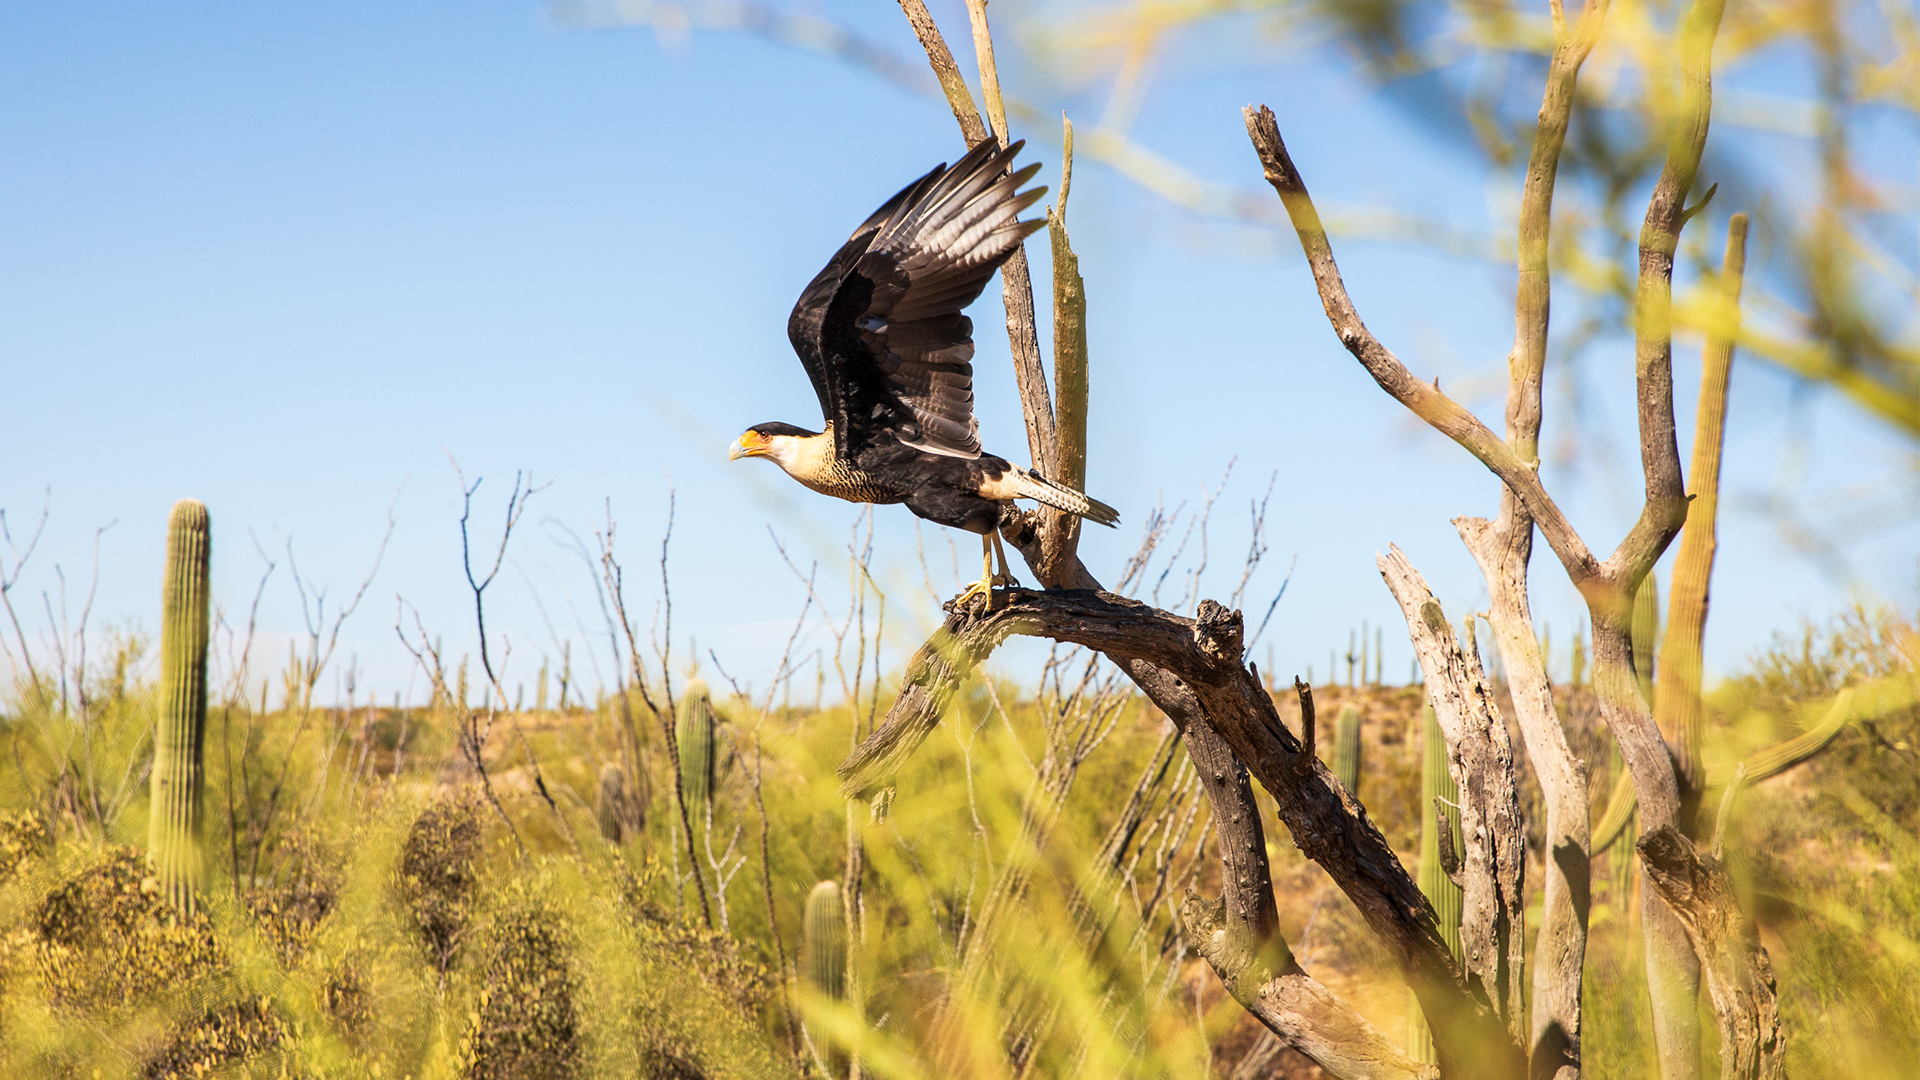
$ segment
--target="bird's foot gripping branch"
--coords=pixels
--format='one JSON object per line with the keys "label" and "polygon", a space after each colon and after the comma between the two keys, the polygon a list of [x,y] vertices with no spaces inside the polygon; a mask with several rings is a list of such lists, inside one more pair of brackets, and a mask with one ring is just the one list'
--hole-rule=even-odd
{"label": "bird's foot gripping branch", "polygon": [[900,767],[932,730],[964,678],[1010,635],[1039,636],[1096,650],[1124,668],[1182,730],[1212,806],[1225,867],[1223,904],[1217,910],[1197,900],[1189,904],[1188,938],[1236,997],[1281,1038],[1340,1076],[1412,1077],[1432,1074],[1394,1049],[1368,1022],[1298,968],[1278,931],[1262,830],[1248,777],[1269,790],[1296,845],[1331,875],[1396,959],[1428,1016],[1436,1018],[1434,1040],[1442,1074],[1515,1078],[1525,1072],[1520,1048],[1484,995],[1470,990],[1448,953],[1427,900],[1357,800],[1283,723],[1260,679],[1244,662],[1241,614],[1206,600],[1192,620],[1107,592],[1084,589],[1041,592],[1010,589],[992,611],[960,605],[911,659],[899,694],[881,725],[839,768],[842,795],[862,799],[883,798]]}

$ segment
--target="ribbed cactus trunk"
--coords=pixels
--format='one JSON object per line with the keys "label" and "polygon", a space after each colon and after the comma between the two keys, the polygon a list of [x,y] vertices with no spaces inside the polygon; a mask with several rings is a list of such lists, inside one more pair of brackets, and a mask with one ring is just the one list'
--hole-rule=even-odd
{"label": "ribbed cactus trunk", "polygon": [[676,739],[679,754],[682,788],[689,813],[696,815],[710,809],[715,776],[715,716],[708,688],[702,680],[695,679],[690,681],[678,704],[676,723]]}
{"label": "ribbed cactus trunk", "polygon": [[1343,705],[1337,716],[1334,765],[1334,772],[1340,780],[1357,798],[1361,766],[1361,724],[1359,711],[1354,704]]}
{"label": "ribbed cactus trunk", "polygon": [[625,771],[618,763],[608,762],[600,770],[596,811],[600,833],[611,844],[618,845],[622,843],[629,828],[630,808],[632,804],[629,794]]}
{"label": "ribbed cactus trunk", "polygon": [[[1439,860],[1440,836],[1434,801],[1440,799],[1450,834],[1448,844],[1457,855],[1460,851],[1458,792],[1448,767],[1445,740],[1430,706],[1424,712],[1420,810],[1422,826],[1417,883],[1435,909],[1443,939],[1457,964],[1461,957],[1460,926],[1463,898],[1462,890],[1449,878]],[[1411,1017],[1408,1053],[1418,1061],[1436,1062],[1429,1027],[1415,999],[1409,994]]]}
{"label": "ribbed cactus trunk", "polygon": [[[836,881],[822,880],[810,892],[805,905],[801,949],[802,972],[806,983],[816,991],[833,1001],[844,1001],[847,996],[847,978],[849,935],[843,890]],[[808,1037],[830,1076],[840,1075],[847,1062],[845,1053],[822,1030],[808,1024]]]}
{"label": "ribbed cactus trunk", "polygon": [[200,870],[199,845],[204,733],[207,707],[206,683],[210,597],[210,528],[207,508],[196,500],[182,500],[175,505],[170,516],[162,617],[160,709],[151,782],[149,853],[164,892],[181,910],[192,911]]}
{"label": "ribbed cactus trunk", "polygon": [[830,998],[840,1000],[845,997],[848,942],[844,904],[839,884],[830,879],[818,883],[809,894],[805,908],[802,949],[802,959],[806,978],[809,984]]}
{"label": "ribbed cactus trunk", "polygon": [[1693,802],[1698,799],[1704,780],[1701,756],[1705,717],[1701,696],[1703,639],[1716,546],[1717,506],[1727,400],[1735,338],[1738,333],[1748,220],[1744,213],[1731,216],[1720,284],[1723,313],[1728,323],[1709,334],[1702,356],[1702,375],[1697,404],[1696,431],[1687,478],[1692,497],[1671,576],[1667,634],[1659,655],[1656,720],[1670,744],[1680,750],[1681,773]]}
{"label": "ribbed cactus trunk", "polygon": [[1642,697],[1651,709],[1655,701],[1655,658],[1660,632],[1659,589],[1656,573],[1650,570],[1636,593],[1631,629],[1631,646],[1633,657],[1633,667]]}

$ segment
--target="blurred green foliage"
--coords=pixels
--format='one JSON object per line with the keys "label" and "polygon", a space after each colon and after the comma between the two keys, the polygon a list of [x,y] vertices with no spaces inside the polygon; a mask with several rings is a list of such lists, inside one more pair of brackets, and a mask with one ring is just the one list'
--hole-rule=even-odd
{"label": "blurred green foliage", "polygon": [[[494,717],[485,784],[454,745],[452,710],[294,707],[264,714],[235,699],[214,708],[208,734],[209,878],[197,913],[171,908],[142,853],[114,839],[144,835],[144,785],[111,815],[80,794],[146,768],[140,751],[110,753],[108,731],[154,721],[152,694],[125,673],[88,701],[93,752],[76,713],[27,688],[7,699],[0,737],[22,749],[0,790],[0,945],[0,1067],[9,1075],[597,1076],[754,1077],[846,1072],[888,1076],[1185,1076],[1253,1061],[1264,1033],[1185,949],[1171,914],[1187,887],[1214,893],[1219,869],[1190,765],[1156,713],[1132,696],[1091,693],[1064,649],[1038,694],[976,681],[905,770],[884,820],[838,799],[834,767],[871,720],[866,687],[857,706],[765,710],[738,696],[716,704],[735,763],[715,776],[712,829],[696,839],[717,915],[713,928],[701,918],[677,818],[655,806],[616,843],[602,836],[595,802],[604,765],[634,754],[640,791],[671,793],[670,763],[639,702]],[[1737,797],[1727,848],[1774,959],[1800,1076],[1909,1076],[1920,1055],[1919,713],[1908,703],[1850,725],[1819,758]],[[1709,697],[1718,754],[1738,755],[1798,732],[1844,687],[1913,678],[1912,624],[1863,610],[1781,642]],[[1395,1038],[1407,1033],[1406,993],[1349,903],[1276,827],[1268,835],[1283,928],[1301,963]],[[1649,1042],[1631,905],[1596,874],[1586,1036],[1589,1076],[1643,1076]],[[1419,690],[1329,688],[1323,708],[1355,707],[1367,740],[1369,811],[1411,866],[1421,834]],[[809,988],[802,942],[809,896],[823,880],[850,887],[843,997]],[[280,809],[265,822],[226,800],[245,745],[271,788],[284,762]],[[1572,740],[1588,754],[1605,744],[1583,690],[1563,690]],[[1097,706],[1092,728],[1062,720]]]}

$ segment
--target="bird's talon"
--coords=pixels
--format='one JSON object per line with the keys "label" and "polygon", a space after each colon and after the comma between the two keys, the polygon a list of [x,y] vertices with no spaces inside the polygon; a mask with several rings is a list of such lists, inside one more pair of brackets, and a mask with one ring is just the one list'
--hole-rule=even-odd
{"label": "bird's talon", "polygon": [[971,584],[951,602],[952,609],[957,610],[965,607],[976,596],[985,597],[985,610],[990,612],[993,606],[992,587],[992,582],[986,578]]}

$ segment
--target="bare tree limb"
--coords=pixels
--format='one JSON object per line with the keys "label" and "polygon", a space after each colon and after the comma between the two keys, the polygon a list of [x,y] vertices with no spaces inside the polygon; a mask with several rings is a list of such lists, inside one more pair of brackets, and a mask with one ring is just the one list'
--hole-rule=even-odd
{"label": "bare tree limb", "polygon": [[[1532,517],[1587,602],[1592,616],[1596,689],[1610,728],[1619,744],[1650,831],[1678,823],[1681,808],[1675,763],[1633,678],[1627,628],[1633,591],[1681,526],[1687,512],[1673,423],[1671,356],[1671,270],[1679,231],[1690,215],[1684,201],[1695,180],[1710,118],[1712,49],[1724,0],[1695,0],[1680,31],[1681,102],[1662,175],[1651,199],[1641,237],[1639,282],[1636,295],[1636,381],[1645,501],[1638,519],[1603,565],[1597,561],[1540,484],[1536,463],[1523,458],[1463,408],[1419,381],[1365,329],[1341,281],[1317,213],[1285,148],[1271,110],[1245,110],[1248,129],[1265,171],[1296,228],[1329,318],[1343,342],[1388,394],[1459,443],[1499,477],[1525,512]],[[1678,927],[1656,895],[1645,921],[1663,1075],[1678,1080],[1691,1076],[1698,1043]],[[1527,341],[1529,306],[1523,294],[1519,308],[1519,341]],[[1524,420],[1527,402],[1510,402],[1510,418]],[[1537,302],[1532,314],[1545,316]]]}
{"label": "bare tree limb", "polygon": [[[1338,1077],[1354,1078],[1410,1078],[1436,1075],[1404,1055],[1357,1012],[1300,968],[1279,929],[1262,826],[1246,768],[1204,720],[1184,726],[1188,749],[1212,810],[1223,864],[1221,900],[1209,903],[1190,890],[1181,909],[1182,931],[1193,950],[1205,958],[1236,1000],[1283,1040]],[[1311,715],[1311,693],[1302,686],[1301,695]],[[1312,761],[1309,750],[1300,760]]]}
{"label": "bare tree limb", "polygon": [[1448,744],[1448,766],[1460,794],[1460,827],[1464,848],[1459,880],[1463,891],[1461,938],[1463,959],[1470,977],[1492,1000],[1517,1041],[1524,1034],[1521,983],[1524,966],[1524,912],[1525,824],[1520,812],[1515,768],[1507,729],[1493,702],[1490,688],[1471,650],[1464,650],[1427,583],[1396,546],[1376,558],[1377,567],[1407,619],[1408,631],[1425,676],[1427,698]]}
{"label": "bare tree limb", "polygon": [[[1031,459],[1036,470],[1051,478],[1056,476],[1054,416],[1039,348],[1030,275],[1023,246],[1002,265],[1003,298],[1011,351],[1024,414]],[[901,0],[901,4],[949,101],[969,149],[990,137],[1007,144],[1004,106],[995,119],[998,135],[982,124],[947,45],[922,0]],[[986,23],[984,2],[969,0],[980,7],[973,26],[984,91],[990,112],[1000,101],[998,78]]]}
{"label": "bare tree limb", "polygon": [[[605,595],[625,637],[627,645],[627,661],[634,688],[653,714],[668,752],[673,785],[673,795],[686,851],[700,901],[703,920],[710,930],[713,926],[712,907],[694,843],[691,821],[681,780],[680,758],[671,703],[663,709],[649,692],[644,665],[631,619],[624,603],[624,571],[615,554],[615,526],[610,510],[605,531],[598,535],[600,561]],[[666,539],[663,538],[662,571],[664,580]]]}
{"label": "bare tree limb", "polygon": [[1442,1070],[1477,1077],[1523,1076],[1523,1056],[1486,999],[1470,991],[1454,968],[1427,901],[1362,808],[1321,762],[1302,759],[1302,746],[1281,722],[1265,689],[1242,662],[1240,616],[1206,600],[1192,621],[1122,597],[1094,591],[1011,591],[1002,607],[982,615],[972,608],[953,613],[938,636],[940,644],[923,649],[909,665],[903,692],[880,727],[840,769],[843,793],[854,797],[877,790],[939,719],[932,705],[1009,634],[1040,636],[1097,649],[1127,668],[1158,703],[1170,679],[1179,688],[1168,696],[1169,716],[1202,717],[1274,798],[1297,847],[1328,870],[1396,960],[1432,1018]]}
{"label": "bare tree limb", "polygon": [[1285,967],[1275,968],[1244,962],[1233,949],[1233,931],[1223,903],[1209,904],[1190,892],[1181,910],[1185,932],[1199,954],[1207,960],[1240,1003],[1285,1042],[1307,1055],[1331,1074],[1349,1080],[1387,1080],[1440,1077],[1439,1069],[1413,1061],[1348,1005],[1289,959]]}
{"label": "bare tree limb", "polygon": [[1327,314],[1338,337],[1382,389],[1430,425],[1462,446],[1513,490],[1535,521],[1581,591],[1601,573],[1599,563],[1540,483],[1536,464],[1525,460],[1462,405],[1416,377],[1364,325],[1344,286],[1323,226],[1302,179],[1287,152],[1272,110],[1249,106],[1243,111],[1247,127],[1268,181],[1281,198],[1302,244]]}
{"label": "bare tree limb", "polygon": [[[1511,697],[1529,761],[1540,785],[1545,811],[1542,904],[1533,967],[1529,1075],[1571,1080],[1581,1071],[1581,1000],[1591,888],[1587,768],[1571,751],[1555,707],[1531,620],[1526,587],[1526,551],[1531,545],[1531,521],[1516,531],[1503,528],[1510,497],[1504,498],[1502,525],[1475,518],[1457,518],[1454,523],[1487,580],[1491,602],[1487,616],[1502,658]],[[1525,512],[1521,509],[1512,519],[1518,524]]]}
{"label": "bare tree limb", "polygon": [[[1514,489],[1502,483],[1498,521],[1458,518],[1454,525],[1479,565],[1490,592],[1488,619],[1503,661],[1516,718],[1542,792],[1546,818],[1541,920],[1534,966],[1528,1044],[1531,1076],[1576,1080],[1581,1071],[1581,1000],[1590,900],[1589,819],[1586,770],[1567,745],[1533,627],[1527,593],[1535,519]],[[1547,347],[1551,294],[1549,245],[1558,168],[1573,109],[1579,73],[1604,24],[1609,0],[1587,0],[1575,25],[1569,29],[1559,2],[1553,4],[1555,41],[1521,197],[1515,341],[1509,358],[1505,439],[1520,459],[1538,470],[1542,384]]]}
{"label": "bare tree limb", "polygon": [[[4,510],[0,510],[0,540],[4,540],[13,558],[13,565],[10,570],[0,565],[0,607],[4,605],[18,641],[30,686],[38,690],[39,676],[32,660],[30,649],[11,599],[11,593],[41,540],[50,515],[51,490],[49,486],[44,493],[42,511],[33,533],[22,550],[16,547],[6,522]],[[11,663],[10,650],[7,657]]]}
{"label": "bare tree limb", "polygon": [[988,137],[989,133],[978,112],[964,78],[923,0],[899,0],[902,9],[927,55],[929,63],[970,148]]}

